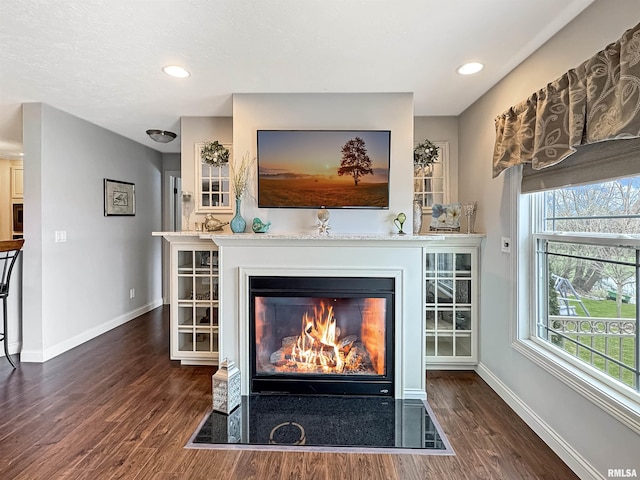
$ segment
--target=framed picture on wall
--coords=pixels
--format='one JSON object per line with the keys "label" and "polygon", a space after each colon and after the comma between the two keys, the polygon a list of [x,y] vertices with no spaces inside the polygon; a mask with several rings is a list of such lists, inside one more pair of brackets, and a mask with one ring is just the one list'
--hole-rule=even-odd
{"label": "framed picture on wall", "polygon": [[134,183],[113,180],[109,179],[104,179],[104,216],[131,216],[135,215],[135,187]]}

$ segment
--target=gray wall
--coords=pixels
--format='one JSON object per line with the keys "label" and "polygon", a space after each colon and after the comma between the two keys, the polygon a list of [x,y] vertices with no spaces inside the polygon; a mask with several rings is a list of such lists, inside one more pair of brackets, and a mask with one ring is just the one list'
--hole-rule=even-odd
{"label": "gray wall", "polygon": [[181,165],[181,158],[180,153],[162,153],[162,172],[171,171],[180,171]]}
{"label": "gray wall", "polygon": [[[25,238],[23,296],[23,361],[45,361],[135,317],[161,304],[161,242],[150,233],[161,229],[161,154],[151,149],[47,105],[34,103],[24,105]],[[105,217],[103,205],[103,178],[135,183],[136,201],[136,216]],[[67,231],[67,243],[54,243],[55,231]],[[135,298],[129,299],[130,288],[135,288]]]}
{"label": "gray wall", "polygon": [[[459,129],[460,138],[459,179],[460,197],[479,200],[477,226],[480,231],[487,231],[487,237],[481,260],[480,372],[494,388],[498,389],[525,418],[537,422],[536,429],[568,464],[582,473],[583,478],[602,476],[606,478],[608,468],[640,468],[637,455],[640,439],[637,434],[514,349],[512,345],[512,333],[515,329],[514,258],[500,251],[500,236],[516,237],[515,207],[511,202],[511,170],[496,179],[491,179],[491,161],[495,137],[494,120],[497,115],[616,40],[640,20],[640,3],[636,0],[597,0],[571,23],[460,116]],[[582,458],[577,463],[572,454]]]}

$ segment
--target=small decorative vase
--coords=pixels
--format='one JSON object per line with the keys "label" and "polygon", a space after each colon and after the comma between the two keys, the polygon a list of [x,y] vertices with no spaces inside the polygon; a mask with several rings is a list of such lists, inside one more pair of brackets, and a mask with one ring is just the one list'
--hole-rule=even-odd
{"label": "small decorative vase", "polygon": [[246,222],[244,218],[240,215],[241,207],[241,198],[236,198],[236,211],[235,216],[231,219],[230,223],[230,227],[233,233],[241,233],[245,231],[246,226]]}
{"label": "small decorative vase", "polygon": [[416,199],[414,199],[413,204],[413,234],[417,236],[420,232],[422,227],[422,206],[420,202]]}

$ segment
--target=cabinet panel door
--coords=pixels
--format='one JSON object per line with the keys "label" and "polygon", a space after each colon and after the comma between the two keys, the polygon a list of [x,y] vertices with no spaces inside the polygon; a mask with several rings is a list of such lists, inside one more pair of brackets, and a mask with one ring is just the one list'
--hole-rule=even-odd
{"label": "cabinet panel door", "polygon": [[441,247],[439,248],[425,248],[424,259],[424,301],[425,323],[425,361],[428,369],[431,364],[444,369],[448,366],[471,365],[477,363],[477,284],[478,280],[477,261],[477,248],[465,247]]}
{"label": "cabinet panel door", "polygon": [[12,198],[17,199],[22,199],[24,195],[23,192],[23,168],[19,167],[11,167],[11,190]]}
{"label": "cabinet panel door", "polygon": [[196,243],[172,244],[171,323],[171,358],[191,363],[214,364],[218,362],[218,291],[219,285],[218,252],[210,243],[194,242]]}

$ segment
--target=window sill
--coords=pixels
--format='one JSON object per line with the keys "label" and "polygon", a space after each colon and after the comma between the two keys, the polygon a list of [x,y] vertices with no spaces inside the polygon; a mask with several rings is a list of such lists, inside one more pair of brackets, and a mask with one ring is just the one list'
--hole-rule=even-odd
{"label": "window sill", "polygon": [[513,348],[599,407],[636,433],[640,434],[640,403],[626,396],[596,379],[589,376],[577,367],[557,356],[545,347],[530,339],[517,339],[512,344]]}

